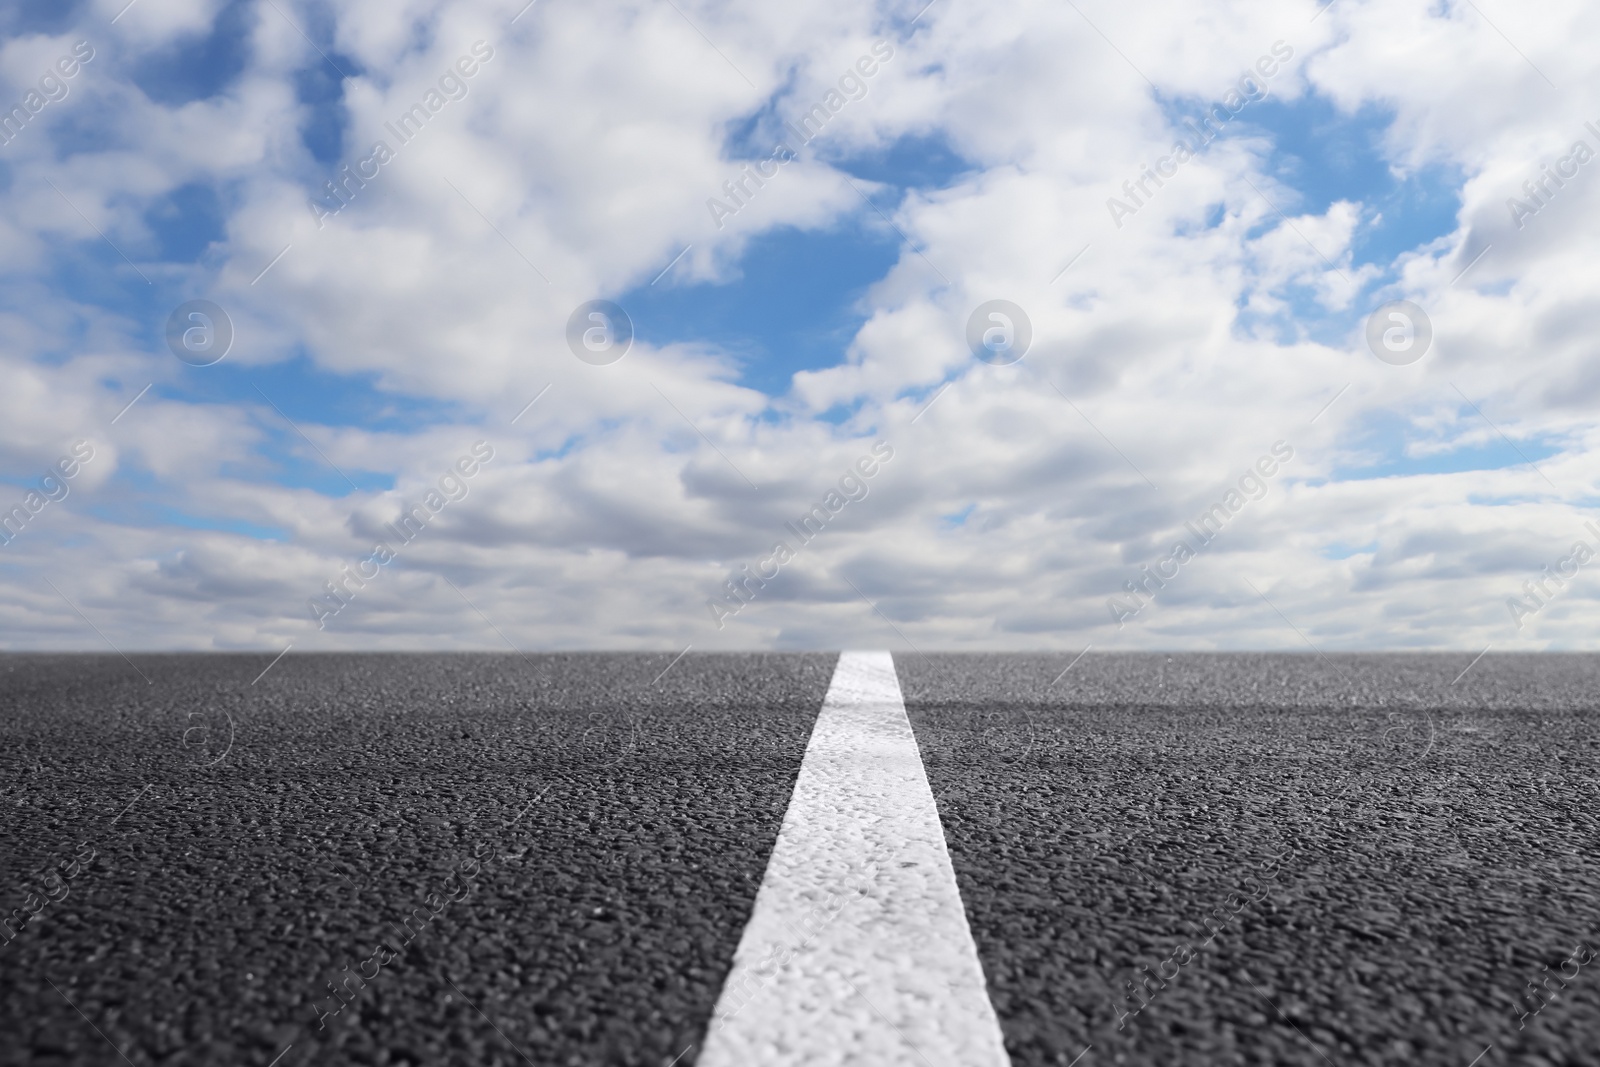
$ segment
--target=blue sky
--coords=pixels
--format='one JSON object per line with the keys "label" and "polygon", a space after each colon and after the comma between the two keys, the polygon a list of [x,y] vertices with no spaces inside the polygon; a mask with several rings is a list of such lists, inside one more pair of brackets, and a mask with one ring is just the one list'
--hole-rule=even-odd
{"label": "blue sky", "polygon": [[[458,0],[414,16],[377,5],[141,0],[139,4],[12,5],[0,18],[3,91],[18,101],[80,39],[96,54],[0,153],[4,357],[14,384],[0,441],[0,481],[18,501],[74,439],[98,448],[66,499],[33,514],[0,559],[14,602],[0,639],[93,648],[71,604],[40,600],[40,572],[72,583],[110,639],[139,647],[468,647],[460,590],[521,647],[829,647],[848,640],[1009,648],[1008,618],[1061,619],[1024,640],[1069,650],[1092,642],[1295,648],[1296,632],[1198,580],[1155,626],[1099,632],[1126,566],[1179,515],[1214,499],[1274,440],[1293,440],[1297,456],[1221,551],[1282,593],[1301,633],[1346,647],[1471,646],[1503,624],[1505,559],[1539,570],[1553,529],[1575,528],[1589,499],[1587,426],[1542,398],[1587,356],[1583,182],[1526,232],[1509,227],[1503,201],[1579,130],[1558,106],[1515,107],[1536,90],[1515,50],[1456,11],[1351,2],[1295,25],[1281,6],[1235,3],[1182,40],[1115,7],[983,14],[974,5],[823,7],[800,16],[740,5],[574,10]],[[1284,16],[1296,58],[1123,228],[1110,223],[1107,202],[1231,84]],[[473,441],[495,450],[392,573],[373,583],[330,639],[306,605],[370,545],[366,536],[434,490]],[[895,449],[868,494],[729,625],[714,625],[725,585],[881,439]],[[818,104],[885,41],[895,48],[814,141],[726,226],[712,226],[706,204],[743,165],[765,159],[773,130]],[[466,85],[339,216],[319,226],[307,200],[478,49],[492,48]],[[237,335],[221,363],[190,367],[167,352],[167,316],[193,298],[221,304]],[[616,301],[634,323],[633,347],[613,365],[575,360],[564,337],[568,315],[592,298]],[[1412,365],[1380,363],[1364,336],[1374,308],[1401,298],[1428,309],[1434,342]],[[973,357],[966,322],[997,297],[1026,310],[1034,340],[1024,359],[997,367]],[[1399,567],[1384,545],[1434,543],[1446,557],[1465,528],[1493,547],[1426,575]],[[843,578],[867,572],[906,614],[897,632]],[[1559,648],[1588,640],[1576,609],[1547,633],[1530,640]],[[1429,607],[1394,632],[1381,597]],[[1549,28],[1513,27],[1532,55]],[[1466,79],[1457,57],[1498,49]],[[606,58],[573,51],[587,39],[611,40]],[[1590,17],[1561,9],[1569,35]]]}

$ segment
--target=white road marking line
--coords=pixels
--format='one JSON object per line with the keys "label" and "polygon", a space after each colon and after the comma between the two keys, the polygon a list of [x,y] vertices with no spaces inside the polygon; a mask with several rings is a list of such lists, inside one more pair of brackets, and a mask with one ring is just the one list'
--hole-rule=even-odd
{"label": "white road marking line", "polygon": [[858,1063],[902,1067],[1010,1067],[958,889],[933,797],[888,652],[845,652],[841,656],[805,755],[784,821],[698,1060],[701,1067],[734,1067]]}

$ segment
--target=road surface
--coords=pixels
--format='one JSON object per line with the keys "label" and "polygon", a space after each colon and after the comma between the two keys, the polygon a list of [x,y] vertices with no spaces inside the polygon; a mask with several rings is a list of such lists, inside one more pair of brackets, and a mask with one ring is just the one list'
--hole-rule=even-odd
{"label": "road surface", "polygon": [[1598,656],[1486,656],[1457,680],[1472,655],[917,655],[816,654],[330,655],[0,656],[0,915],[0,1064],[711,1064],[737,1062],[1104,1064],[1592,1064],[1600,1039],[1600,812],[1596,792]]}

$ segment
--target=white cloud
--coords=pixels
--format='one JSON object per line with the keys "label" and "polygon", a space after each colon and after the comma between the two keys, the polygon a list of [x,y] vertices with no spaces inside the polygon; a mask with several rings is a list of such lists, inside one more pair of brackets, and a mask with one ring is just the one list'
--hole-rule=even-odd
{"label": "white cloud", "polygon": [[[1527,646],[1592,644],[1594,596],[1579,590],[1513,634],[1502,601],[1569,542],[1592,490],[1593,289],[1599,159],[1517,229],[1504,203],[1580,138],[1597,67],[1570,44],[1598,17],[1576,2],[1525,12],[1342,0],[1319,15],[1317,4],[1232,3],[1198,18],[1178,4],[1008,8],[941,0],[903,31],[915,7],[370,2],[333,11],[331,26],[283,0],[248,18],[246,70],[218,96],[178,106],[150,100],[129,74],[140,58],[206,31],[218,6],[142,1],[115,24],[62,114],[45,114],[1,154],[0,262],[15,295],[0,309],[0,454],[21,481],[76,436],[104,448],[71,496],[40,513],[0,556],[0,633],[13,646],[96,647],[51,580],[122,647],[526,647],[902,644],[920,647]],[[579,302],[648,285],[688,245],[666,288],[732,282],[753,240],[786,228],[862,227],[901,244],[898,262],[864,296],[865,321],[833,366],[798,374],[789,396],[773,399],[738,384],[732,354],[710,343],[653,343],[647,330],[620,364],[595,368],[572,358],[563,333]],[[1217,141],[1152,190],[1119,228],[1106,208],[1184,135],[1161,101],[1218,101],[1277,41],[1294,50],[1267,83],[1278,102],[1330,98],[1346,114],[1386,108],[1394,117],[1380,141],[1396,173],[1454,167],[1462,175],[1460,225],[1388,264],[1359,264],[1356,249],[1384,219],[1363,189],[1341,190],[1323,209],[1280,169],[1261,130]],[[372,424],[313,396],[295,431],[255,395],[218,399],[205,375],[164,352],[149,294],[204,295],[227,307],[238,331],[228,362],[248,379],[303,355],[320,374],[372,377],[397,414]],[[706,205],[743,166],[728,139],[753,121],[753,152],[884,36],[896,50],[802,157],[718,229]],[[307,604],[471,443],[488,440],[497,456],[452,505],[319,631]],[[1276,440],[1297,454],[1205,551],[1120,630],[1108,599]],[[880,439],[895,447],[865,500],[857,501],[720,630],[707,604],[730,572],[767,554],[840,472]],[[907,136],[944,142],[973,166],[946,186],[903,196],[865,178],[851,179],[889,218],[863,203],[839,167]],[[299,135],[315,115],[296,99],[297,71],[324,60],[283,16],[359,65],[345,85],[346,141],[332,164],[313,159]],[[215,183],[226,214],[218,241],[198,265],[161,263],[147,210],[188,182]],[[1405,296],[1427,310],[1435,348],[1419,365],[1382,365],[1365,351],[1360,324],[1370,304]],[[1020,303],[1034,324],[1034,348],[1020,365],[992,368],[973,359],[963,340],[970,311],[994,297]],[[1532,468],[1350,479],[1352,467],[1401,454],[1415,461],[1462,449],[1559,450]],[[494,50],[407,144],[387,128],[481,40]],[[395,155],[320,227],[307,199],[383,139]],[[13,42],[0,52],[0,75],[31,78],[40,59],[74,36]],[[324,461],[396,482],[343,495],[302,487],[309,470],[344,492]],[[104,247],[102,233],[152,277],[149,286]],[[113,426],[110,420],[147,382],[154,388]]]}

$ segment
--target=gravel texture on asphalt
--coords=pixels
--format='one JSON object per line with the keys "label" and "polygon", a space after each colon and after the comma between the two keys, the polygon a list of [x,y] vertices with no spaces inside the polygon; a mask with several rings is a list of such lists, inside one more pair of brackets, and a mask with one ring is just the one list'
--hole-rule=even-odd
{"label": "gravel texture on asphalt", "polygon": [[897,654],[896,662],[991,993],[1014,1064],[1238,1064],[1571,1065],[1600,1063],[1600,877],[1596,767],[1600,656],[1488,654],[1462,676],[1473,655],[1148,655],[1090,653],[1063,676],[1070,656]]}
{"label": "gravel texture on asphalt", "polygon": [[307,1064],[667,1064],[702,1036],[753,903],[836,659],[834,655],[688,655],[665,672],[672,655],[290,655],[257,680],[268,655],[0,656],[0,914],[39,909],[23,929],[0,928],[0,1064],[50,1064]]}
{"label": "gravel texture on asphalt", "polygon": [[[654,655],[290,655],[272,667],[267,656],[0,656],[0,1064],[514,1064],[692,1064],[755,898],[836,660],[833,655],[687,655]],[[1064,674],[1070,656],[896,656],[896,664],[992,998],[1014,1064],[1174,1064],[1596,1064],[1600,1054],[1600,842],[1595,723],[1600,657],[1576,655],[1139,655],[1090,653]]]}

